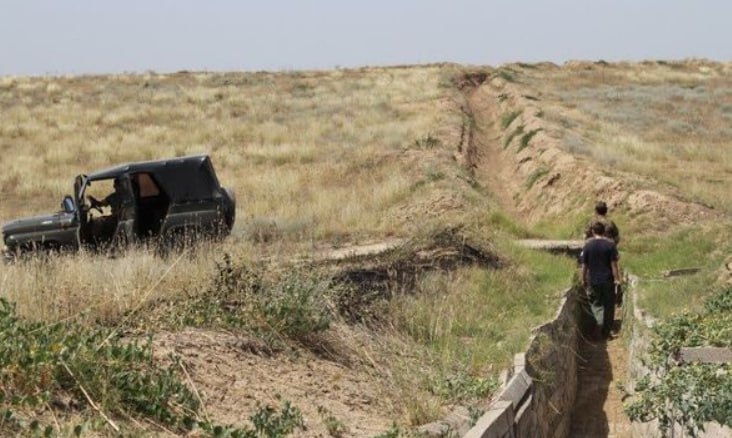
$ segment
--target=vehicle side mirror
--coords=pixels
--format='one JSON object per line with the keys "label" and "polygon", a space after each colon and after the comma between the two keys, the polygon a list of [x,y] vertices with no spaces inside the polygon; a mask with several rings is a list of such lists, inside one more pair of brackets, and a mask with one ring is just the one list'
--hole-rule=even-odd
{"label": "vehicle side mirror", "polygon": [[62,208],[64,212],[69,213],[73,213],[77,210],[76,209],[73,198],[71,196],[67,195],[63,198],[62,204]]}

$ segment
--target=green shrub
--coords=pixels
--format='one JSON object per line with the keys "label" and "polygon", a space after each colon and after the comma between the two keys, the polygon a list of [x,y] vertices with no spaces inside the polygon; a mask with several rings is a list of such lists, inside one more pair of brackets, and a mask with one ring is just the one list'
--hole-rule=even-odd
{"label": "green shrub", "polygon": [[301,268],[293,268],[278,276],[266,277],[262,267],[233,259],[229,254],[224,254],[221,261],[217,262],[210,286],[204,291],[192,291],[187,298],[179,302],[166,303],[171,310],[165,311],[165,306],[159,304],[154,307],[162,310],[162,318],[165,324],[174,327],[192,326],[197,327],[216,327],[244,329],[259,335],[268,340],[280,339],[284,337],[299,341],[305,340],[308,336],[322,332],[329,327],[332,316],[331,296],[339,290],[328,278],[315,271],[307,271]]}
{"label": "green shrub", "polygon": [[[23,321],[16,316],[14,306],[0,297],[0,405],[4,410],[6,419],[13,418],[13,409],[43,411],[53,397],[64,394],[72,397],[69,405],[87,408],[93,401],[104,412],[113,415],[130,415],[146,417],[179,431],[191,430],[200,402],[178,376],[180,364],[173,356],[168,366],[156,367],[153,361],[151,339],[144,342],[123,339],[117,334],[105,328],[88,329],[73,323],[59,323],[48,325]],[[8,432],[22,426],[21,416],[14,421],[0,421],[0,431]]]}
{"label": "green shrub", "polygon": [[441,141],[437,138],[431,134],[427,134],[427,135],[414,141],[414,146],[418,149],[433,149],[441,145]]}
{"label": "green shrub", "polygon": [[703,312],[699,314],[686,313],[656,325],[653,330],[655,336],[648,354],[643,363],[652,373],[639,379],[635,387],[635,399],[626,406],[626,412],[633,421],[647,421],[658,419],[662,433],[669,433],[675,423],[681,424],[691,436],[697,436],[703,428],[703,423],[713,421],[732,427],[732,364],[707,364],[693,363],[679,366],[668,358],[677,357],[680,348],[700,346],[732,347],[732,288],[728,288],[707,301]]}
{"label": "green shrub", "polygon": [[516,81],[515,77],[513,73],[505,69],[502,69],[497,72],[497,76],[503,79],[507,82],[514,82]]}
{"label": "green shrub", "polygon": [[266,289],[267,293],[261,295],[257,303],[258,309],[265,318],[269,327],[293,339],[302,340],[311,334],[321,332],[329,328],[331,316],[327,299],[330,294],[330,282],[304,272],[293,271],[284,278]]}

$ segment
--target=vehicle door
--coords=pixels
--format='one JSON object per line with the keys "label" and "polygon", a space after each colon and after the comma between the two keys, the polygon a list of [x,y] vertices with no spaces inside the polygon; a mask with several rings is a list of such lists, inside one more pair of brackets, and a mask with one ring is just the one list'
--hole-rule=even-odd
{"label": "vehicle door", "polygon": [[68,195],[63,198],[61,205],[62,209],[57,216],[58,224],[58,228],[56,232],[56,236],[49,236],[50,239],[58,243],[61,247],[79,249],[81,244],[80,233],[80,210],[78,205],[75,201],[74,197]]}
{"label": "vehicle door", "polygon": [[117,226],[113,238],[113,242],[117,245],[123,246],[135,242],[137,237],[136,233],[137,227],[137,207],[136,196],[132,184],[131,179],[129,175],[123,175],[118,178],[120,182],[118,190],[118,194],[120,197],[120,204],[119,211],[117,215]]}

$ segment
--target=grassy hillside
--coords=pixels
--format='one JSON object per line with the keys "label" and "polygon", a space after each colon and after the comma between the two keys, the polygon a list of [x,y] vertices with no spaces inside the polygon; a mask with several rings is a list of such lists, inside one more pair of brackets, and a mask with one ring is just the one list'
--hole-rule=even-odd
{"label": "grassy hillside", "polygon": [[[521,70],[520,81],[536,95],[544,118],[558,128],[556,134],[564,150],[596,165],[603,175],[619,176],[625,185],[668,194],[679,200],[709,207],[709,215],[686,215],[669,204],[654,203],[653,199],[617,204],[616,209],[618,220],[627,231],[622,247],[626,253],[624,265],[634,273],[650,280],[644,284],[643,306],[653,314],[661,316],[701,307],[703,297],[712,293],[721,274],[719,268],[732,252],[729,236],[732,232],[732,126],[732,65],[700,61],[667,62],[659,61],[634,64],[579,63],[559,69],[530,68]],[[682,267],[702,267],[701,275],[670,281],[660,281],[662,271]]]}
{"label": "grassy hillside", "polygon": [[[467,69],[453,65],[284,73],[192,73],[0,79],[0,220],[55,210],[77,174],[124,162],[200,153],[211,154],[220,181],[237,192],[237,223],[231,238],[163,259],[144,246],[113,256],[91,253],[36,258],[0,267],[0,296],[13,304],[0,313],[2,333],[22,333],[23,342],[9,343],[0,384],[0,407],[14,419],[0,421],[0,432],[89,430],[91,434],[117,434],[110,421],[129,433],[182,433],[195,428],[205,436],[218,425],[233,424],[230,433],[243,433],[266,417],[266,427],[293,430],[306,419],[309,436],[374,436],[389,429],[402,431],[438,418],[458,403],[475,411],[497,385],[497,377],[515,352],[523,350],[531,328],[553,316],[559,293],[570,284],[575,267],[571,259],[521,250],[511,242],[517,237],[577,238],[597,197],[608,198],[621,230],[624,266],[644,278],[641,303],[658,317],[696,307],[721,283],[719,267],[730,252],[732,142],[724,125],[732,99],[732,82],[727,65],[703,63],[580,64],[561,67],[539,64]],[[321,262],[335,248],[347,252],[373,242],[407,242],[387,254]],[[468,247],[494,262],[482,264],[465,257],[446,264],[422,262],[425,254],[437,256]],[[702,274],[671,282],[659,279],[662,269],[700,265]],[[142,392],[141,375],[172,390],[155,394]],[[117,353],[136,372],[121,379]],[[154,413],[133,401],[159,396]],[[127,343],[149,337],[153,341],[119,353]]]}

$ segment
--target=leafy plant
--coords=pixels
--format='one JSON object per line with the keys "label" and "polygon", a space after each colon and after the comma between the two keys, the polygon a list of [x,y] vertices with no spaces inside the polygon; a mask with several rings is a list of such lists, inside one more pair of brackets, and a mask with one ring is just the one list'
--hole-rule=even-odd
{"label": "leafy plant", "polygon": [[434,381],[430,384],[432,392],[447,400],[457,400],[476,399],[481,398],[491,393],[497,389],[499,385],[497,379],[493,376],[485,378],[471,376],[471,375],[464,371],[460,371],[450,375],[442,379]]}
{"label": "leafy plant", "polygon": [[[180,364],[177,358],[171,357],[168,366],[156,366],[152,357],[152,344],[150,339],[144,342],[126,339],[105,328],[88,329],[73,323],[59,323],[48,325],[23,321],[16,316],[14,306],[0,297],[0,404],[4,411],[4,420],[0,422],[0,431],[9,432],[23,423],[15,410],[31,409],[37,412],[46,409],[53,398],[71,398],[66,404],[68,408],[91,409],[113,415],[146,417],[179,431],[189,430],[193,427],[200,405],[199,400],[179,378]],[[36,421],[28,423],[32,430],[42,426]]]}
{"label": "leafy plant", "polygon": [[691,436],[697,436],[703,429],[703,422],[715,421],[732,427],[732,364],[707,364],[697,363],[677,365],[673,359],[681,347],[708,346],[732,347],[732,288],[728,288],[707,301],[704,312],[700,314],[683,314],[653,327],[655,338],[643,363],[652,372],[638,380],[635,389],[635,399],[624,408],[631,419],[637,421],[658,420],[661,431],[668,435],[675,424],[681,424]]}
{"label": "leafy plant", "polygon": [[216,438],[280,438],[285,437],[291,434],[296,430],[305,428],[304,421],[301,412],[298,408],[292,406],[289,401],[283,401],[279,410],[269,405],[259,406],[257,411],[248,418],[254,426],[254,429],[244,427],[226,426],[216,425],[206,422],[199,423],[201,430]]}
{"label": "leafy plant", "polygon": [[348,433],[348,429],[344,423],[337,418],[326,408],[322,406],[318,406],[317,410],[321,417],[330,436],[336,438],[340,438],[344,436]]}
{"label": "leafy plant", "polygon": [[374,438],[398,438],[402,435],[401,430],[396,424],[392,424],[392,426],[386,431],[380,434],[375,436]]}

